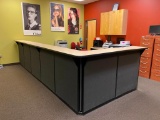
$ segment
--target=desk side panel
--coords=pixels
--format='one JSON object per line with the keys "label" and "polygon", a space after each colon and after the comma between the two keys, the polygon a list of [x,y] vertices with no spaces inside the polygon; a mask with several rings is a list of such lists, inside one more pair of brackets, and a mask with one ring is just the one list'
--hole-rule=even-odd
{"label": "desk side panel", "polygon": [[24,63],[24,51],[23,44],[19,43],[16,44],[18,44],[19,54],[19,58],[20,64],[24,67],[25,66]]}
{"label": "desk side panel", "polygon": [[119,54],[118,65],[117,82],[116,97],[124,94],[137,88],[138,80],[138,73],[140,57],[140,51],[138,52],[132,52],[124,54]]}
{"label": "desk side panel", "polygon": [[78,94],[78,68],[75,63],[72,57],[66,56],[67,55],[56,54],[55,57],[55,78],[56,90],[56,94],[66,103],[75,111],[78,112]]}
{"label": "desk side panel", "polygon": [[85,112],[94,108],[105,103],[110,100],[114,98],[115,98],[116,75],[117,65],[117,56],[107,55],[106,56],[92,57],[87,59],[87,61],[84,70],[84,102],[83,111]]}
{"label": "desk side panel", "polygon": [[48,88],[54,92],[55,92],[55,86],[54,75],[55,77],[54,72],[55,72],[54,67],[54,52],[49,51],[42,49],[40,51],[41,69],[41,79],[42,83],[44,83]]}
{"label": "desk side panel", "polygon": [[23,48],[24,52],[24,65],[25,69],[29,71],[31,74],[31,59],[30,46],[24,44],[23,46],[24,50]]}
{"label": "desk side panel", "polygon": [[41,80],[40,75],[40,52],[39,51],[41,50],[35,47],[31,47],[30,45],[31,57],[31,64],[32,74],[39,80]]}

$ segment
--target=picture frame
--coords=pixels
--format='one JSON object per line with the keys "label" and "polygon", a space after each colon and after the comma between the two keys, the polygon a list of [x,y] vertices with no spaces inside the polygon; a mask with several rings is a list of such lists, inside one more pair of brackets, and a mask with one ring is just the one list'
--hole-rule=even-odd
{"label": "picture frame", "polygon": [[[76,8],[70,7],[72,8],[68,8],[68,34],[79,34],[79,30],[80,28],[79,24],[80,14],[80,10]],[[76,17],[76,20],[72,21],[73,17]]]}
{"label": "picture frame", "polygon": [[[41,18],[40,5],[38,4],[27,3],[21,2],[22,13],[23,29],[24,35],[29,35],[36,36],[41,35]],[[34,21],[35,22],[30,22],[30,21]],[[33,23],[32,25],[29,23]]]}
{"label": "picture frame", "polygon": [[[65,25],[64,20],[64,4],[57,3],[53,2],[50,2],[50,21],[51,31],[57,32],[61,32],[65,31],[65,26],[64,23]],[[57,20],[56,15],[56,14],[60,14],[60,17],[58,17],[58,24],[56,24],[56,18]]]}
{"label": "picture frame", "polygon": [[115,3],[113,6],[112,12],[113,11],[118,10],[119,4],[120,3]]}

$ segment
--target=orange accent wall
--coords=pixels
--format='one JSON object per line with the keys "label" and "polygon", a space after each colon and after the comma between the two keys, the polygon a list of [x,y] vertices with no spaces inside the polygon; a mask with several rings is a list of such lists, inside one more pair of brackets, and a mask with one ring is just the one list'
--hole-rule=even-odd
{"label": "orange accent wall", "polygon": [[84,20],[88,20],[95,19],[97,20],[97,31],[96,35],[101,37],[101,39],[105,41],[106,39],[106,37],[104,36],[100,36],[100,14],[101,12],[105,12],[112,11],[113,4],[119,2],[119,9],[127,9],[128,11],[128,18],[127,31],[126,36],[112,36],[112,39],[114,43],[117,37],[125,37],[125,40],[130,40],[132,45],[140,45],[140,42],[141,36],[148,34],[150,24],[151,25],[160,25],[160,9],[159,4],[160,6],[160,0],[99,0],[99,1],[89,4],[85,5],[84,8]]}

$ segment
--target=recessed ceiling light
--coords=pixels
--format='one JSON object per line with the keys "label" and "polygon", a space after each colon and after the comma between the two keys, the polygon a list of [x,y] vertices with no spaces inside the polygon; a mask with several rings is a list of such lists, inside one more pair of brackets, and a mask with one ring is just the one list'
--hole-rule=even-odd
{"label": "recessed ceiling light", "polygon": [[73,0],[76,1],[85,1],[83,0]]}

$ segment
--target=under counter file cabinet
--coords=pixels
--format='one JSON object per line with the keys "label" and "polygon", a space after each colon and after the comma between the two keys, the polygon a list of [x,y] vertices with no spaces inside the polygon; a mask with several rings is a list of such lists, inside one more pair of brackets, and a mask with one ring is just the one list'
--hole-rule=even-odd
{"label": "under counter file cabinet", "polygon": [[155,39],[154,49],[153,56],[152,64],[151,73],[150,79],[151,79],[155,80],[160,81],[160,36],[156,36]]}
{"label": "under counter file cabinet", "polygon": [[16,40],[17,45],[18,44],[20,64],[29,72],[34,76],[47,87],[61,100],[72,109],[75,113],[80,114],[84,114],[93,110],[119,97],[124,95],[129,92],[136,90],[138,81],[138,73],[140,57],[142,52],[144,51],[145,47],[133,46],[121,48],[113,48],[101,50],[97,50],[81,51],[50,45],[34,42],[23,40]]}
{"label": "under counter file cabinet", "polygon": [[140,43],[140,47],[141,46],[147,47],[147,49],[144,49],[146,50],[142,53],[140,61],[139,74],[139,76],[147,78],[150,78],[151,71],[152,59],[154,47],[154,37],[149,35],[145,35],[147,36],[142,36]]}
{"label": "under counter file cabinet", "polygon": [[147,78],[158,81],[160,81],[160,36],[156,36],[146,35],[147,36],[142,36],[140,43],[141,46],[147,47],[147,49],[142,53],[140,61],[139,74],[139,76]]}

